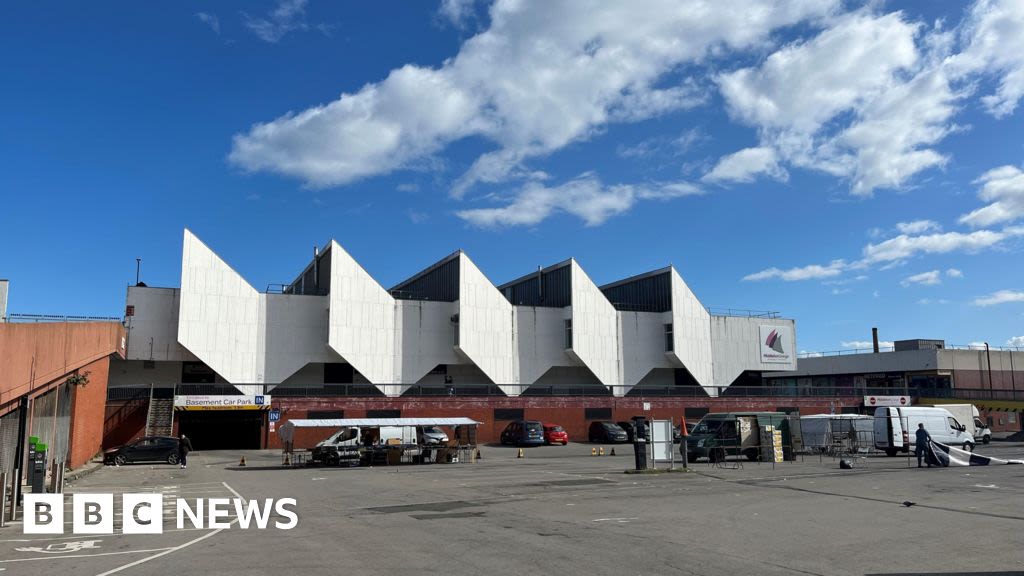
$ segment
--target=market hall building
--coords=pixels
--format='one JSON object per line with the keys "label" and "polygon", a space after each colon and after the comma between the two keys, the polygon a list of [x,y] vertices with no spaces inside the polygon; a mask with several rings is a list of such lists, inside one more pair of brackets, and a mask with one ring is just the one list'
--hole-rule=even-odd
{"label": "market hall building", "polygon": [[[697,418],[711,409],[779,409],[774,400],[746,398],[739,390],[760,385],[762,373],[796,369],[796,324],[773,313],[731,312],[712,314],[671,266],[598,287],[575,260],[569,259],[495,286],[463,251],[455,252],[386,290],[335,241],[318,251],[292,283],[272,292],[257,291],[190,231],[184,231],[180,288],[129,286],[126,305],[127,351],[111,368],[106,445],[112,445],[146,432],[190,434],[197,448],[249,448],[278,446],[270,413],[279,418],[468,416],[482,422],[481,441],[493,441],[508,421],[521,418],[557,422],[576,439],[584,437],[590,420],[622,420],[641,413],[654,417]],[[819,398],[810,402],[823,410],[829,405]],[[803,401],[792,398],[786,408],[796,409]],[[227,396],[236,396],[229,405],[217,406]]]}

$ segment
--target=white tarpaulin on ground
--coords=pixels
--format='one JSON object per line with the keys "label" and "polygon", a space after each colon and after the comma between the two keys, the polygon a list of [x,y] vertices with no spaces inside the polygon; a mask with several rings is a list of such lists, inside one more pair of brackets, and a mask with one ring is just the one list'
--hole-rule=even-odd
{"label": "white tarpaulin on ground", "polygon": [[1024,464],[1024,460],[1007,460],[984,456],[933,441],[928,444],[930,449],[926,455],[930,464],[944,467],[953,466],[978,466],[1008,464]]}
{"label": "white tarpaulin on ground", "polygon": [[367,427],[396,426],[448,426],[477,425],[481,423],[466,417],[450,417],[446,418],[372,418],[350,419],[297,419],[289,420],[280,426],[278,433],[279,438],[285,442],[291,442],[295,428],[318,428]]}

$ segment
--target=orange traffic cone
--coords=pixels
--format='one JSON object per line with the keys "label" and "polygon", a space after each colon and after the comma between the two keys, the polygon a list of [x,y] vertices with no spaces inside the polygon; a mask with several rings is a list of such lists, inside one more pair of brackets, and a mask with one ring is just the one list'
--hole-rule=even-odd
{"label": "orange traffic cone", "polygon": [[592,447],[591,455],[594,456],[596,456],[596,448],[594,447]]}
{"label": "orange traffic cone", "polygon": [[290,459],[290,455],[286,453],[284,456],[283,466],[290,466],[291,464]]}
{"label": "orange traffic cone", "polygon": [[604,456],[604,447],[603,446],[599,447],[598,455],[600,456]]}
{"label": "orange traffic cone", "polygon": [[610,451],[610,456],[616,456],[615,448],[613,446]]}
{"label": "orange traffic cone", "polygon": [[244,455],[240,458],[239,466],[246,466],[246,463]]}

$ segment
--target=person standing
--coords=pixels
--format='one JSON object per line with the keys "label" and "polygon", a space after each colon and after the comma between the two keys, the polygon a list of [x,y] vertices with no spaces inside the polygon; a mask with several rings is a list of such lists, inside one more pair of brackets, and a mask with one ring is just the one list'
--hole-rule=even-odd
{"label": "person standing", "polygon": [[187,455],[193,448],[189,438],[188,438],[183,434],[181,434],[178,444],[178,457],[181,469],[187,468]]}
{"label": "person standing", "polygon": [[[924,427],[924,423],[920,423],[916,432],[915,451],[918,463],[918,467],[922,467],[922,460],[925,456],[928,444],[931,440],[930,435]],[[933,466],[929,460],[928,467]]]}

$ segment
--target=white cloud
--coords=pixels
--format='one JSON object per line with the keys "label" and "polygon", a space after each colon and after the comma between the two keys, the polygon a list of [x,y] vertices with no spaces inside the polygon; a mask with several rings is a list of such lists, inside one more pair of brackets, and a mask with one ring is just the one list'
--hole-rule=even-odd
{"label": "white cloud", "polygon": [[1006,228],[1001,231],[979,230],[968,233],[955,232],[939,233],[915,236],[903,234],[876,244],[869,244],[863,249],[864,263],[880,263],[906,260],[919,254],[940,254],[960,251],[973,252],[992,247],[1009,238],[1024,235],[1024,228]]}
{"label": "white cloud", "polygon": [[1015,347],[1024,347],[1024,336],[1018,336],[1010,338],[1006,343],[1006,346]]}
{"label": "white cloud", "polygon": [[967,344],[968,348],[976,350],[984,350],[986,347],[986,343],[979,341],[973,341]]}
{"label": "white cloud", "polygon": [[896,229],[903,234],[920,234],[926,232],[941,230],[941,226],[936,222],[931,220],[922,219],[909,222],[900,222],[896,224]]}
{"label": "white cloud", "polygon": [[933,304],[942,305],[950,303],[947,299],[938,299],[922,298],[917,301],[918,304],[923,305],[928,305]]}
{"label": "white cloud", "polygon": [[218,18],[214,13],[201,12],[195,14],[196,18],[207,26],[218,35],[220,34],[220,23]]}
{"label": "white cloud", "polygon": [[[922,32],[922,26],[905,20],[900,11],[878,16],[865,9],[836,18],[831,26],[811,40],[788,45],[774,53],[759,67],[742,69],[719,77],[718,82],[732,117],[759,129],[762,146],[772,146],[781,158],[797,166],[807,167],[850,179],[853,194],[869,195],[876,187],[897,188],[919,171],[946,163],[946,157],[929,148],[954,128],[950,123],[957,99],[940,64],[946,44],[935,40],[941,31]],[[918,49],[916,38],[922,35],[924,52]]]}
{"label": "white cloud", "polygon": [[277,6],[264,17],[254,17],[246,13],[242,13],[244,26],[262,40],[269,43],[276,43],[292,31],[305,29],[308,27],[305,21],[305,11],[308,0],[279,0]]}
{"label": "white cloud", "polygon": [[954,268],[950,268],[945,271],[946,276],[952,278],[963,278],[964,274],[961,270]]}
{"label": "white cloud", "polygon": [[[845,349],[851,349],[868,350],[873,349],[873,341],[866,341],[856,340],[854,341],[845,341],[841,342],[841,347]],[[879,341],[879,348],[893,348],[895,343],[891,341]]]}
{"label": "white cloud", "polygon": [[764,174],[774,179],[784,181],[788,179],[788,174],[778,163],[778,159],[774,150],[769,147],[756,147],[744,149],[729,155],[722,157],[711,171],[703,176],[702,180],[706,182],[752,182],[757,176]]}
{"label": "white cloud", "polygon": [[1019,0],[978,0],[973,5],[961,30],[961,41],[965,46],[962,52],[952,59],[951,65],[962,73],[978,73],[996,77],[999,83],[995,93],[983,97],[982,101],[990,113],[997,117],[1007,116],[1013,112],[1024,93],[1024,33],[1024,3]]}
{"label": "white cloud", "polygon": [[667,0],[592,3],[580,1],[526,3],[502,0],[490,7],[490,28],[463,42],[458,54],[436,69],[409,65],[393,70],[384,80],[364,86],[359,92],[342,94],[337,100],[256,125],[235,137],[230,160],[245,169],[271,171],[298,177],[313,186],[333,186],[396,170],[436,153],[452,142],[473,135],[494,143],[496,149],[477,158],[453,189],[454,196],[462,195],[476,182],[499,182],[529,173],[520,166],[527,159],[552,153],[573,142],[584,140],[611,122],[630,122],[701,103],[705,95],[699,85],[671,77],[684,65],[704,62],[710,56],[760,47],[776,29],[828,15],[839,7],[839,0],[775,0],[754,4],[738,0],[708,0],[681,5]]}
{"label": "white cloud", "polygon": [[467,24],[474,12],[474,8],[475,0],[442,0],[438,9],[438,13],[456,27],[461,28]]}
{"label": "white cloud", "polygon": [[595,226],[601,224],[609,218],[629,210],[639,200],[663,200],[702,193],[700,189],[691,184],[683,182],[652,185],[624,185],[605,186],[593,173],[586,173],[575,179],[556,187],[549,187],[539,182],[531,182],[522,187],[505,206],[494,208],[483,208],[458,211],[457,216],[477,226],[485,227],[524,226],[534,225],[555,214],[560,212],[574,215],[584,221],[587,226]]}
{"label": "white cloud", "polygon": [[906,287],[914,284],[927,285],[936,285],[941,283],[940,272],[939,270],[932,270],[907,277],[900,282],[901,286]]}
{"label": "white cloud", "polygon": [[1008,303],[1024,302],[1024,291],[1008,290],[1000,290],[990,295],[976,298],[973,302],[974,305],[984,307]]}
{"label": "white cloud", "polygon": [[826,266],[812,265],[787,269],[783,270],[776,267],[770,268],[745,276],[743,281],[758,281],[777,278],[786,281],[796,281],[812,279],[831,278],[839,275],[848,267],[844,260],[835,260]]}
{"label": "white cloud", "polygon": [[980,177],[975,183],[981,183],[982,187],[978,195],[981,200],[991,203],[960,217],[959,222],[973,227],[988,226],[999,223],[1010,222],[1024,217],[1024,172],[1016,167],[1007,165],[990,170]]}

